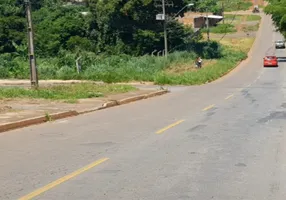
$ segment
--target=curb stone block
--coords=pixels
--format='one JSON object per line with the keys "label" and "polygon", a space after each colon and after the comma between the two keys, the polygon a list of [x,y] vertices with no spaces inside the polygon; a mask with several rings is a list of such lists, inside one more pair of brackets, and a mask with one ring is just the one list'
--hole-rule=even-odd
{"label": "curb stone block", "polygon": [[[38,117],[30,118],[14,122],[0,125],[0,132],[4,132],[6,131],[15,129],[25,127],[32,125],[34,125],[46,122],[48,121],[46,117],[47,116],[42,116]],[[78,115],[79,114],[75,111],[67,111],[58,113],[52,114],[50,114],[51,120],[56,120],[69,117]]]}
{"label": "curb stone block", "polygon": [[131,102],[141,100],[146,98],[146,95],[137,95],[139,96],[130,97],[120,100],[117,101],[118,105],[126,104]]}
{"label": "curb stone block", "polygon": [[117,101],[115,100],[111,101],[108,102],[103,104],[102,107],[107,108],[112,107],[118,105]]}
{"label": "curb stone block", "polygon": [[[125,104],[139,100],[140,100],[156,96],[165,94],[170,92],[167,90],[161,90],[159,91],[151,92],[151,93],[144,95],[140,95],[119,100],[110,101],[103,104],[102,106],[90,109],[84,110],[79,112],[74,110],[57,113],[52,114],[48,114],[51,120],[56,120],[69,117],[76,116],[82,114],[89,113],[95,111],[104,109],[120,105]],[[30,118],[14,122],[4,124],[0,124],[0,133],[3,132],[11,130],[25,127],[29,126],[43,123],[48,121],[47,117],[45,116],[42,116],[38,117]]]}

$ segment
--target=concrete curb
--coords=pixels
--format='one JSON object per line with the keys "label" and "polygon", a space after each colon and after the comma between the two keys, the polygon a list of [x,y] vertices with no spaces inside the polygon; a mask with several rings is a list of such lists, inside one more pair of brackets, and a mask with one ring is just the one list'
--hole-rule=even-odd
{"label": "concrete curb", "polygon": [[47,122],[51,120],[52,121],[69,117],[71,117],[96,111],[120,105],[125,104],[136,101],[153,97],[165,94],[169,92],[168,90],[161,90],[159,91],[151,92],[151,93],[144,95],[140,95],[123,99],[121,100],[116,100],[105,103],[102,106],[90,109],[79,111],[72,110],[58,113],[50,114],[47,116],[43,116],[31,118],[26,119],[9,123],[4,124],[0,124],[0,133],[3,132],[11,130],[25,127],[29,126],[43,123]]}
{"label": "concrete curb", "polygon": [[121,100],[114,100],[103,104],[104,109],[105,108],[112,107],[125,104],[140,100],[149,98],[165,94],[169,92],[168,90],[162,90],[158,91],[152,92],[148,94],[140,95],[132,97],[125,98]]}
{"label": "concrete curb", "polygon": [[[29,126],[42,123],[49,121],[49,119],[47,119],[47,116],[42,116],[38,117],[30,118],[14,122],[3,124],[0,125],[0,132],[4,132],[10,130],[20,128]],[[75,111],[67,111],[63,112],[52,114],[49,115],[50,120],[56,120],[69,117],[78,115],[79,114]]]}

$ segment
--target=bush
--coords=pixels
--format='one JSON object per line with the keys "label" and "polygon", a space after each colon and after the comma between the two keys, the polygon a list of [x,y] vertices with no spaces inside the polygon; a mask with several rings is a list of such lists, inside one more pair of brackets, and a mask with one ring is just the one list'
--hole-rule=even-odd
{"label": "bush", "polygon": [[221,58],[222,56],[222,48],[220,44],[218,42],[214,41],[209,41],[211,42],[202,42],[196,43],[192,45],[190,50],[195,52],[196,54],[201,56],[202,58],[206,59],[210,59]]}

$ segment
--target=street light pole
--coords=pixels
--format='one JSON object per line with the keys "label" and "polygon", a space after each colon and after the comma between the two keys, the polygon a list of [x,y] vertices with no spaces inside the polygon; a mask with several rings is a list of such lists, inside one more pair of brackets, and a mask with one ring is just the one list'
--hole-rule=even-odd
{"label": "street light pole", "polygon": [[28,26],[28,38],[29,54],[30,72],[31,87],[36,88],[38,87],[38,76],[36,64],[36,60],[34,48],[34,40],[33,29],[31,11],[31,5],[30,0],[24,0],[26,8],[26,14]]}
{"label": "street light pole", "polygon": [[166,21],[166,17],[165,4],[165,0],[162,0],[163,18],[164,16],[164,39],[165,53],[165,57],[169,56],[168,55],[168,45],[167,36]]}
{"label": "street light pole", "polygon": [[223,25],[225,23],[224,18],[224,0],[222,2],[222,13],[223,21]]}
{"label": "street light pole", "polygon": [[174,17],[175,17],[181,13],[186,7],[190,7],[194,5],[193,3],[190,3],[188,4],[181,9],[180,11],[176,13]]}
{"label": "street light pole", "polygon": [[[164,24],[164,49],[163,51],[166,58],[168,55],[168,48],[167,31],[167,20],[165,6],[166,6],[165,1],[166,0],[162,0],[162,5],[157,5],[156,7],[160,7],[162,6],[163,14],[160,14],[156,15],[156,19],[161,21],[161,20],[165,21],[163,22]],[[185,6],[177,13],[176,14],[174,17],[174,18],[183,10],[187,7],[192,6],[195,4],[191,3]],[[172,17],[171,19],[173,19]]]}

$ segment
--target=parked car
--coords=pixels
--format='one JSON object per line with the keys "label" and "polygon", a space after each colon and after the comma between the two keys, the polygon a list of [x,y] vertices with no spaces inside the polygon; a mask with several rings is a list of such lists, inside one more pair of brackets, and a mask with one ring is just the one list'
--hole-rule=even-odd
{"label": "parked car", "polygon": [[281,40],[277,40],[276,42],[275,40],[275,47],[276,49],[283,48],[284,50],[285,46],[285,41]]}
{"label": "parked car", "polygon": [[265,56],[263,60],[264,60],[263,65],[264,63],[264,67],[278,67],[278,60],[276,56]]}

